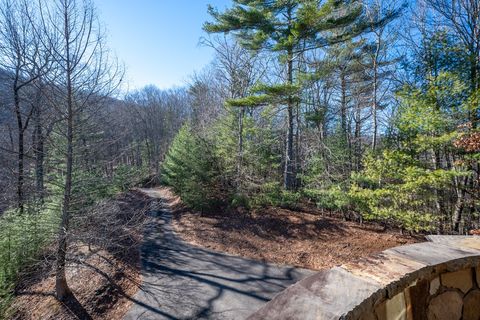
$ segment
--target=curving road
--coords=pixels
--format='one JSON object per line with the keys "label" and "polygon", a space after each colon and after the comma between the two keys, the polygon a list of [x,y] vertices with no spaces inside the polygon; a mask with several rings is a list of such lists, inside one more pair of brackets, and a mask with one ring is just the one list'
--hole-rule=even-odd
{"label": "curving road", "polygon": [[[142,286],[133,299],[134,304],[124,320],[143,319],[244,319],[262,306],[281,290],[301,279],[314,273],[313,271],[269,264],[229,255],[193,246],[179,239],[171,229],[171,214],[168,209],[164,208],[159,211],[151,212],[154,221],[146,228],[144,242],[142,249]],[[145,189],[144,192],[161,200],[154,189]]]}

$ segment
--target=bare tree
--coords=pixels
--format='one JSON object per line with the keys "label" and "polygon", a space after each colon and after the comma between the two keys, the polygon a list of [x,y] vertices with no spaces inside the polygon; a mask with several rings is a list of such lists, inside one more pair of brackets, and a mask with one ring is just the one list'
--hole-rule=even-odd
{"label": "bare tree", "polygon": [[[202,43],[214,49],[215,55],[214,66],[217,72],[217,77],[222,86],[224,99],[235,99],[247,97],[250,90],[256,83],[260,81],[267,71],[267,67],[260,54],[252,52],[243,47],[234,39],[232,39],[225,35],[215,36],[203,39]],[[237,130],[236,134],[238,138],[237,151],[237,163],[236,167],[238,184],[242,181],[242,169],[244,146],[244,122],[248,107],[236,107],[230,112],[236,112],[237,120]]]}
{"label": "bare tree", "polygon": [[125,118],[132,135],[130,143],[135,144],[137,154],[134,158],[141,160],[141,150],[143,145],[146,151],[147,161],[150,168],[155,170],[155,174],[158,174],[160,163],[163,159],[169,144],[173,139],[178,130],[187,118],[188,102],[188,97],[185,89],[161,90],[151,84],[139,90],[129,93],[125,98],[127,105]]}
{"label": "bare tree", "polygon": [[203,130],[209,127],[218,116],[223,112],[224,98],[221,93],[220,89],[221,85],[216,78],[216,70],[211,65],[198,73],[194,73],[190,80],[188,88],[188,93],[190,97],[191,116],[194,126]]}
{"label": "bare tree", "polygon": [[55,62],[55,72],[51,74],[50,82],[55,83],[57,103],[56,107],[61,114],[63,119],[59,131],[63,133],[66,142],[65,159],[64,186],[62,206],[62,216],[59,230],[56,269],[56,294],[61,301],[72,295],[67,283],[65,272],[67,246],[70,218],[72,211],[72,192],[75,157],[75,142],[76,136],[82,125],[82,116],[88,109],[91,114],[94,108],[101,106],[101,99],[111,94],[120,84],[122,71],[118,64],[111,62],[108,52],[105,47],[102,27],[96,15],[95,8],[91,0],[57,0],[55,1],[41,1],[41,13],[44,34],[47,35],[46,45],[52,48]]}
{"label": "bare tree", "polygon": [[469,112],[469,117],[473,127],[477,127],[480,115],[479,99],[477,97],[480,86],[480,2],[475,0],[424,0],[433,11],[440,24],[447,28],[448,32],[456,36],[468,52],[468,60],[470,72],[470,87],[471,91],[474,96],[473,103]]}
{"label": "bare tree", "polygon": [[34,105],[27,103],[26,92],[36,80],[40,78],[47,68],[50,62],[50,54],[42,48],[40,39],[36,35],[34,31],[36,27],[36,14],[32,11],[36,8],[26,1],[16,1],[8,0],[3,2],[0,11],[0,66],[4,68],[9,74],[11,78],[11,90],[13,97],[13,110],[15,115],[17,127],[17,205],[20,213],[23,213],[25,198],[24,192],[25,174],[25,134],[35,109]]}

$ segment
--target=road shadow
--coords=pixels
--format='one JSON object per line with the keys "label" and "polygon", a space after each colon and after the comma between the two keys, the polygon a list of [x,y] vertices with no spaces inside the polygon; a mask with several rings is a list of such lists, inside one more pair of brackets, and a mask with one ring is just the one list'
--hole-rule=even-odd
{"label": "road shadow", "polygon": [[173,232],[171,223],[172,217],[168,208],[164,208],[150,213],[155,221],[146,228],[142,250],[143,283],[139,292],[134,298],[134,306],[124,319],[243,319],[266,303],[277,293],[313,272],[286,266],[278,266],[213,251],[186,243]]}

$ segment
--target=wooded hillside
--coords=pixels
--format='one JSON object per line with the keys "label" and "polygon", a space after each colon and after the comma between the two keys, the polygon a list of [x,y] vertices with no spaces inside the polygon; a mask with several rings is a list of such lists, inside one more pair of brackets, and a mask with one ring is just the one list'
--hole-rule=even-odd
{"label": "wooded hillside", "polygon": [[[85,232],[85,216],[100,201],[136,186],[160,182],[170,186],[190,208],[203,212],[235,212],[240,215],[263,207],[280,207],[295,210],[302,205],[313,205],[357,222],[370,221],[387,228],[414,233],[465,234],[480,228],[480,1],[420,0],[415,2],[396,0],[232,0],[227,9],[208,7],[210,19],[204,23],[201,43],[216,52],[213,61],[201,71],[194,73],[183,87],[161,90],[153,85],[128,92],[124,86],[125,68],[108,47],[108,33],[91,0],[0,0],[0,319],[6,308],[21,271],[42,259],[43,249],[55,244],[56,295],[61,301],[72,297],[65,274],[70,245],[77,241],[107,245],[96,238],[102,232]],[[96,220],[98,228],[108,228],[108,217]],[[141,229],[141,219],[131,228]]]}
{"label": "wooded hillside", "polygon": [[243,206],[247,208],[266,205],[294,207],[304,198],[320,207],[356,216],[358,220],[374,220],[388,226],[411,231],[462,233],[478,228],[479,220],[479,69],[479,3],[468,1],[425,0],[415,4],[396,1],[270,1],[235,1],[224,13],[210,7],[211,21],[205,23],[205,44],[214,47],[217,54],[214,62],[192,85],[194,115],[173,141],[162,171],[164,181],[174,187],[190,205],[203,209],[219,206]]}

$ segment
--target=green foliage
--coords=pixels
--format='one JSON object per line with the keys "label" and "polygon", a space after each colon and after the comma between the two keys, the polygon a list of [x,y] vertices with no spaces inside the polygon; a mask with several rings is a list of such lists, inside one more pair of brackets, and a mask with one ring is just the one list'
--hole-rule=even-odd
{"label": "green foliage", "polygon": [[[214,150],[216,159],[221,162],[222,172],[224,178],[230,180],[234,179],[237,170],[236,166],[238,161],[238,132],[237,123],[239,115],[239,109],[231,108],[226,116],[220,117],[213,125],[211,131],[208,132],[211,138],[210,139],[214,145]],[[249,135],[252,129],[251,124],[245,117],[243,120],[244,126],[244,130],[243,134],[244,142],[243,148],[248,150],[250,146],[246,138],[247,132]],[[246,153],[244,154],[248,155],[248,151],[243,153]]]}
{"label": "green foliage", "polygon": [[[108,198],[125,191],[138,184],[142,178],[148,175],[148,169],[145,167],[134,167],[120,164],[113,171],[111,177],[106,176],[102,171],[94,168],[87,170],[78,167],[73,170],[73,183],[72,187],[73,201],[73,210],[80,210],[93,204],[102,199]],[[64,177],[62,172],[50,172],[49,177],[50,183],[48,187],[48,193],[54,197],[59,198],[63,197],[63,189]]]}
{"label": "green foliage", "polygon": [[467,87],[455,74],[449,73],[442,73],[434,78],[429,78],[428,84],[421,88],[409,87],[404,88],[398,94],[401,99],[402,103],[400,107],[396,124],[401,133],[409,135],[409,138],[413,138],[419,135],[431,135],[438,136],[439,134],[454,131],[456,126],[461,119],[464,119],[468,111],[468,98],[465,94]]}
{"label": "green foliage", "polygon": [[[11,291],[20,272],[27,267],[38,261],[40,252],[54,240],[60,223],[61,202],[63,195],[62,185],[63,177],[60,173],[51,172],[49,176],[49,182],[46,187],[48,196],[42,204],[31,202],[27,204],[25,213],[21,215],[15,210],[6,211],[0,218],[0,319],[7,318],[11,298]],[[110,197],[119,192],[129,188],[141,177],[145,175],[145,169],[138,169],[121,166],[116,169],[113,181],[107,179],[98,172],[75,170],[74,174],[76,181],[74,188],[75,193],[73,210],[82,209],[104,198]]]}
{"label": "green foliage", "polygon": [[350,196],[340,185],[334,185],[327,189],[303,189],[302,194],[308,199],[315,202],[318,208],[327,209],[327,210],[345,212],[353,208],[352,200]]}
{"label": "green foliage", "polygon": [[250,90],[254,95],[236,99],[227,100],[227,105],[234,107],[255,107],[269,105],[274,105],[285,104],[289,101],[296,102],[300,102],[299,94],[301,87],[295,84],[280,84],[274,85],[258,84]]}
{"label": "green foliage", "polygon": [[[65,166],[62,160],[62,153],[56,149],[52,149],[47,158],[45,165],[48,169],[46,175],[45,198],[43,203],[33,200],[26,203],[25,213],[21,214],[16,210],[12,209],[5,211],[0,218],[0,319],[8,318],[9,307],[12,296],[12,290],[21,272],[38,261],[43,250],[54,241],[60,224],[61,206],[64,194],[64,174]],[[126,190],[136,184],[143,177],[147,175],[146,168],[134,168],[125,165],[121,165],[113,169],[112,177],[108,177],[101,170],[93,168],[86,169],[78,165],[74,167],[73,177],[71,213],[73,217],[86,208],[102,199],[109,197]],[[53,139],[60,144],[64,143],[61,137],[53,135]],[[75,228],[73,220],[71,227]]]}
{"label": "green foliage", "polygon": [[398,147],[384,150],[380,156],[369,154],[364,159],[364,171],[353,175],[353,182],[349,192],[359,212],[367,219],[380,221],[414,231],[435,230],[440,219],[445,219],[446,212],[439,212],[438,208],[445,199],[438,195],[445,190],[453,190],[457,179],[472,174],[454,165],[443,167],[440,160],[431,161],[444,152],[456,152],[453,142],[459,137],[458,126],[468,113],[467,99],[465,95],[465,86],[454,73],[442,72],[420,88],[406,87],[399,94],[401,103],[395,122],[398,140]]}
{"label": "green foliage", "polygon": [[148,169],[146,166],[138,167],[134,167],[124,164],[120,164],[115,168],[113,176],[109,184],[110,186],[110,190],[108,194],[112,195],[117,193],[126,191],[132,187],[137,185],[141,183],[142,179],[148,176]]}
{"label": "green foliage", "polygon": [[171,186],[181,197],[186,204],[196,209],[202,210],[206,210],[223,204],[223,200],[227,198],[222,183],[221,174],[218,165],[218,160],[213,151],[214,147],[204,139],[195,134],[189,125],[184,125],[180,130],[172,143],[162,167],[162,181],[167,185]]}
{"label": "green foliage", "polygon": [[11,318],[13,311],[11,308],[11,303],[13,298],[11,293],[13,289],[13,285],[7,286],[6,287],[4,283],[3,285],[0,289],[0,319],[7,319]]}
{"label": "green foliage", "polygon": [[[281,156],[273,123],[265,114],[259,113],[255,119],[237,108],[230,107],[227,113],[216,119],[208,129],[204,131],[202,137],[195,133],[189,125],[185,125],[179,132],[172,144],[162,167],[162,182],[173,187],[187,205],[200,210],[206,210],[216,206],[229,205],[233,207],[243,207],[248,209],[253,206],[268,205],[295,206],[297,195],[282,191],[278,184],[281,179]],[[240,156],[238,144],[238,118],[243,115],[243,149]]]}
{"label": "green foliage", "polygon": [[250,175],[257,177],[263,177],[262,181],[268,180],[268,177],[280,178],[278,174],[281,167],[281,150],[279,145],[278,130],[269,115],[272,111],[273,107],[266,107],[258,119],[254,124],[250,119],[250,128],[245,132],[251,141],[248,143],[249,147],[245,154],[248,165],[246,169]]}
{"label": "green foliage", "polygon": [[262,207],[269,206],[287,208],[292,209],[296,208],[301,197],[301,194],[298,192],[289,191],[282,188],[281,184],[274,182],[270,182],[262,185],[259,192],[251,198],[251,203],[253,207]]}
{"label": "green foliage", "polygon": [[34,203],[29,204],[25,213],[20,216],[16,210],[6,211],[0,219],[0,318],[5,318],[9,310],[9,304],[11,297],[11,291],[16,281],[20,271],[38,261],[39,252],[54,239],[60,220],[60,198],[48,197],[43,205],[38,205]]}
{"label": "green foliage", "polygon": [[230,99],[226,101],[227,106],[234,107],[255,107],[262,106],[274,103],[274,101],[271,96],[270,96],[266,94],[262,94],[260,95],[249,96],[247,97],[234,99]]}
{"label": "green foliage", "polygon": [[302,179],[307,189],[312,188],[328,188],[332,185],[341,184],[348,184],[349,174],[350,176],[351,156],[348,146],[348,143],[344,134],[338,129],[336,132],[326,139],[324,147],[323,145],[320,151],[312,155],[308,160],[304,174],[302,175]]}
{"label": "green foliage", "polygon": [[433,170],[425,166],[409,154],[397,150],[391,151],[385,150],[379,158],[368,154],[364,161],[364,171],[353,175],[353,182],[349,194],[357,209],[366,220],[374,220],[401,227],[411,231],[431,230],[436,227],[435,203],[436,197],[434,190],[450,187],[453,177],[465,175],[464,172],[443,169]]}
{"label": "green foliage", "polygon": [[[231,108],[227,114],[219,118],[213,125],[208,133],[217,159],[221,164],[222,174],[225,179],[230,180],[234,184],[234,180],[242,179],[238,175],[242,176],[247,175],[253,178],[260,178],[264,183],[264,177],[271,177],[277,175],[279,169],[281,164],[281,157],[279,154],[278,139],[275,135],[275,129],[273,124],[266,114],[259,114],[257,119],[244,115],[243,122],[243,146],[241,164],[242,164],[241,173],[237,172],[237,167],[239,160],[239,151],[238,142],[239,138],[238,127],[238,118],[241,111],[235,108]],[[243,184],[246,181],[238,181],[237,186],[242,190],[236,190],[246,194],[250,193],[249,187]],[[271,108],[265,108],[266,113]]]}
{"label": "green foliage", "polygon": [[251,207],[251,205],[249,197],[247,195],[239,193],[237,193],[233,195],[230,202],[230,205],[235,208],[239,208],[242,207],[246,209],[250,209]]}
{"label": "green foliage", "polygon": [[[221,33],[234,32],[243,45],[252,50],[258,50],[285,51],[302,45],[312,47],[322,47],[332,42],[341,40],[356,35],[368,27],[361,18],[363,10],[359,1],[344,2],[331,0],[325,2],[316,0],[300,1],[285,1],[281,0],[271,1],[247,1],[233,0],[233,6],[222,13],[210,6],[208,10],[214,21],[205,23],[204,30],[210,33]],[[318,37],[321,32],[324,37]]]}

